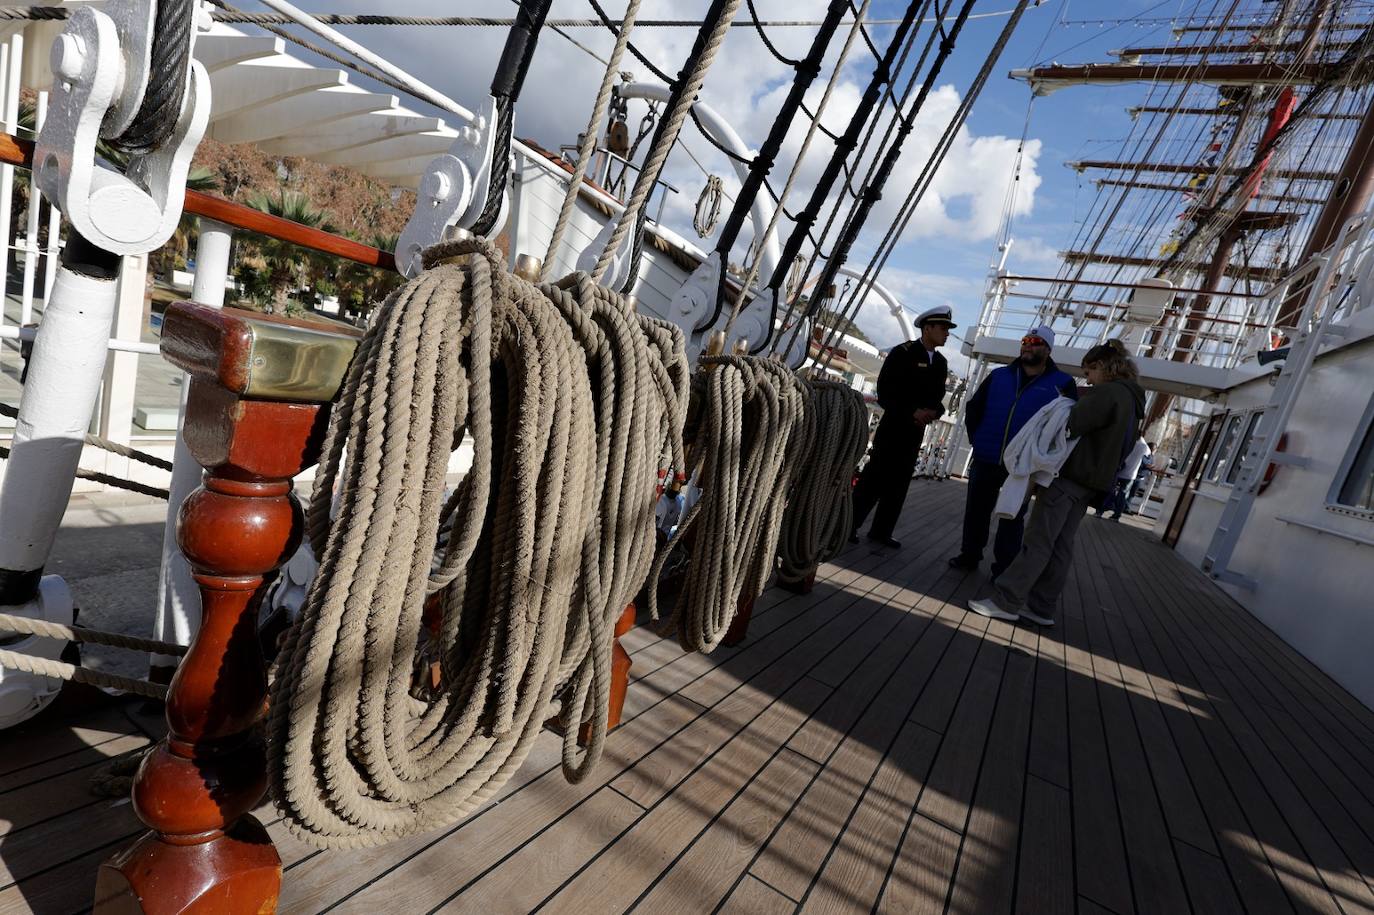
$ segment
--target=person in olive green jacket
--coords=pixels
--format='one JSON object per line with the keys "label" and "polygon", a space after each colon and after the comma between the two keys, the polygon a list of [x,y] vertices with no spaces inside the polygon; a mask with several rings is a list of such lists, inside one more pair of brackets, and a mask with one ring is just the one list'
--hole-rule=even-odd
{"label": "person in olive green jacket", "polygon": [[986,617],[1008,620],[1025,619],[1043,626],[1053,625],[1056,607],[1071,565],[1076,531],[1088,508],[1113,487],[1119,467],[1140,434],[1139,426],[1144,415],[1145,395],[1137,380],[1137,368],[1120,340],[1110,340],[1089,350],[1082,363],[1090,388],[1070,411],[1067,432],[1075,444],[1057,478],[1037,492],[1024,536],[1022,549],[1010,566],[996,579],[992,597],[970,601],[969,608]]}

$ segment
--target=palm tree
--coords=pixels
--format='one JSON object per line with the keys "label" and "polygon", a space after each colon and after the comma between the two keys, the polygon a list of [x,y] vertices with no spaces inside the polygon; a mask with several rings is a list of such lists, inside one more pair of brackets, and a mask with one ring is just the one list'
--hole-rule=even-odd
{"label": "palm tree", "polygon": [[[361,326],[365,326],[371,313],[404,279],[393,271],[348,261],[338,267],[334,282],[342,313]],[[387,251],[394,251],[398,240],[398,234],[375,234],[365,241],[376,248]]]}
{"label": "palm tree", "polygon": [[[242,243],[236,276],[241,289],[251,302],[269,313],[290,313],[292,295],[311,297],[320,279],[328,277],[329,263],[323,257],[283,241],[262,237],[255,237]],[[247,202],[254,208],[298,224],[330,231],[325,214],[312,206],[302,193],[282,190],[275,195],[257,195]]]}

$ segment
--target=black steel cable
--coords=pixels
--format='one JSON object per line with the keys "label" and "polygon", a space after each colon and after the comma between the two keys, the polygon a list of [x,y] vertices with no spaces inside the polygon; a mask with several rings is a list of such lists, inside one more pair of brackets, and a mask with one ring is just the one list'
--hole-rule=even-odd
{"label": "black steel cable", "polygon": [[189,76],[191,33],[194,26],[194,0],[156,0],[148,80],[139,108],[129,126],[117,137],[110,140],[112,146],[130,155],[143,155],[160,148],[172,134],[180,116]]}
{"label": "black steel cable", "polygon": [[761,41],[768,50],[777,60],[785,65],[796,69],[802,66],[802,61],[787,57],[780,52],[769,39],[761,22],[756,9],[754,0],[746,0],[752,23]]}
{"label": "black steel cable", "polygon": [[[883,189],[901,153],[905,140],[912,130],[915,121],[954,47],[958,37],[976,0],[965,0],[950,31],[945,32],[941,22],[940,31],[942,36],[939,50],[927,73],[916,98],[905,115],[898,111],[899,124],[892,142],[888,144],[880,166],[859,197],[856,208],[842,229],[822,272],[818,287],[823,290],[828,288],[843,265],[874,204],[881,198]],[[813,317],[821,301],[818,295],[808,306],[806,317]]]}
{"label": "black steel cable", "polygon": [[[752,163],[729,215],[718,237],[716,249],[722,267],[718,281],[714,305],[709,319],[695,328],[699,330],[712,326],[719,318],[726,291],[726,265],[753,203],[775,163],[792,122],[808,90],[820,72],[826,51],[848,4],[848,0],[832,0],[827,8],[824,22],[815,35],[804,59],[797,64],[795,77],[766,137]],[[741,297],[747,294],[747,290],[741,290]]]}
{"label": "black steel cable", "polygon": [[499,217],[509,176],[508,162],[513,128],[514,110],[536,49],[539,35],[553,0],[522,0],[515,23],[509,31],[491,86],[491,94],[496,103],[496,136],[490,164],[490,175],[486,203],[471,229],[478,235],[486,235],[493,229]]}

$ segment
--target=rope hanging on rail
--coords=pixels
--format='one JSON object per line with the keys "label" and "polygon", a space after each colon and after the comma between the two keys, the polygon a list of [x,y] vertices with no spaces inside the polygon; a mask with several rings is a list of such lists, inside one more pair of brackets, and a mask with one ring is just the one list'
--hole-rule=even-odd
{"label": "rope hanging on rail", "polygon": [[848,385],[827,379],[809,379],[804,382],[808,392],[806,408],[806,445],[799,456],[800,470],[794,482],[783,519],[779,545],[779,581],[796,584],[814,574],[819,564],[834,557],[845,546],[853,526],[852,486],[854,474],[868,444],[868,409],[861,393]]}
{"label": "rope hanging on rail", "polygon": [[[803,439],[805,390],[795,376],[776,360],[742,356],[703,356],[691,458],[701,494],[658,555],[651,581],[656,583],[674,548],[683,543],[689,551],[690,565],[672,612],[677,620],[680,644],[687,650],[710,652],[721,642],[733,621],[740,601],[760,595],[772,571],[785,501]],[[651,614],[658,615],[656,586],[649,587]]]}
{"label": "rope hanging on rail", "polygon": [[[613,623],[641,586],[653,553],[655,484],[660,470],[681,463],[687,369],[682,334],[668,324],[634,313],[627,302],[579,275],[539,288],[505,272],[495,247],[471,238],[428,250],[425,272],[389,297],[359,348],[331,419],[307,523],[321,566],[277,662],[269,727],[270,770],[276,799],[291,830],[319,846],[365,847],[453,822],[489,799],[519,767],[560,695],[564,721],[592,723],[586,757],[576,759],[576,725],[565,736],[564,769],[579,779],[596,760],[604,739]],[[431,638],[443,672],[439,687],[419,700],[410,689],[429,595],[443,610]],[[442,498],[449,453],[466,432],[474,442],[473,466],[449,499]],[[445,546],[435,555],[439,527],[452,526]],[[329,520],[333,497],[338,496],[338,518]]]}

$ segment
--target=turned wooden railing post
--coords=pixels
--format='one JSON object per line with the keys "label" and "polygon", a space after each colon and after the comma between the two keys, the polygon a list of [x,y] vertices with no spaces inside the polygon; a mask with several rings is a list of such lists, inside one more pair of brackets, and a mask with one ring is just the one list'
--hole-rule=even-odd
{"label": "turned wooden railing post", "polygon": [[262,319],[247,313],[176,302],[165,314],[163,356],[192,374],[182,436],[205,472],[203,483],[183,504],[178,519],[177,541],[193,570],[202,602],[201,626],[171,683],[166,709],[169,735],[146,755],[135,778],[132,793],[135,812],[151,830],[100,868],[94,905],[98,912],[206,913],[269,912],[275,909],[282,875],[279,857],[264,827],[248,812],[261,802],[267,787],[266,757],[261,726],[267,691],[266,667],[258,643],[257,617],[261,595],[271,575],[300,545],[303,512],[292,490],[292,477],[315,462],[328,410],[356,344],[353,338]]}

